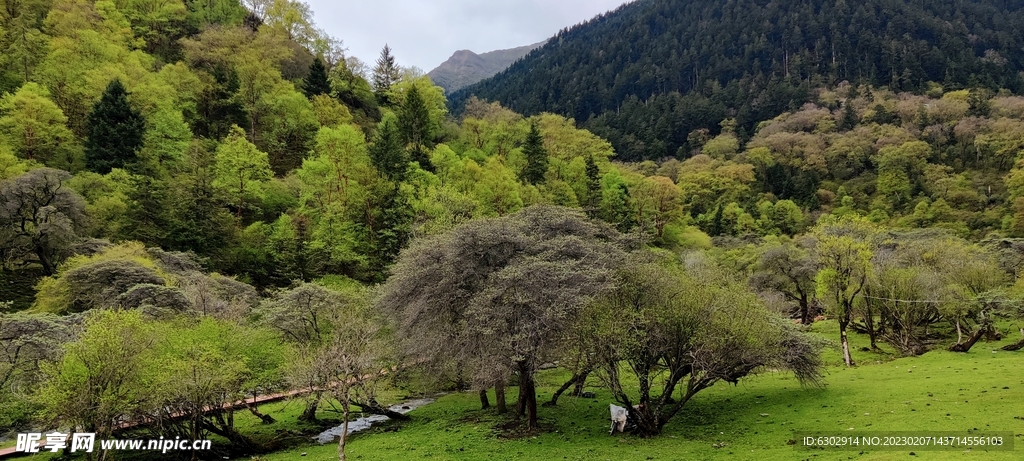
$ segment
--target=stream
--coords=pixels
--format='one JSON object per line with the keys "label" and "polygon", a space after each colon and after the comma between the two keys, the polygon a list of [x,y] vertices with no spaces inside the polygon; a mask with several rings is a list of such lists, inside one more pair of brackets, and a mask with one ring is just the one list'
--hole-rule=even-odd
{"label": "stream", "polygon": [[[390,419],[386,416],[382,415],[371,415],[349,421],[348,426],[348,434],[350,434],[367,429],[376,423]],[[391,406],[389,410],[404,414],[423,406],[434,402],[436,399],[428,398],[411,400]],[[318,443],[323,444],[331,443],[339,438],[342,432],[342,425],[338,425],[323,432],[314,438]]]}

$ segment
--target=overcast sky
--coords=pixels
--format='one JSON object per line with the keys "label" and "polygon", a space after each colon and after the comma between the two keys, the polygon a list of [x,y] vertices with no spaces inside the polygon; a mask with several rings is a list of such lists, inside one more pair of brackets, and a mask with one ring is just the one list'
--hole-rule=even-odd
{"label": "overcast sky", "polygon": [[539,42],[554,35],[559,29],[576,24],[621,5],[624,0],[325,0],[305,0],[312,8],[317,25],[345,43],[349,56],[355,56],[372,66],[386,42],[391,48],[400,66],[415,66],[429,72],[459,49],[468,49],[478,53],[521,46]]}

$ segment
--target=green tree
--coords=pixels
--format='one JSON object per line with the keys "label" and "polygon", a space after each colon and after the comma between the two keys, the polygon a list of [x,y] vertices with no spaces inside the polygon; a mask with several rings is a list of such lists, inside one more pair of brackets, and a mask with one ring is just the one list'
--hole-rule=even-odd
{"label": "green tree", "polygon": [[844,362],[848,367],[854,365],[847,338],[848,328],[853,318],[856,301],[863,293],[871,273],[872,240],[877,232],[873,224],[865,219],[849,215],[841,218],[827,217],[822,219],[811,233],[817,240],[816,252],[820,269],[816,277],[817,294],[838,321]]}
{"label": "green tree", "polygon": [[[285,381],[283,372],[288,349],[271,330],[240,325],[235,322],[203,317],[197,321],[193,319],[184,319],[160,326],[175,333],[170,335],[156,347],[157,361],[162,371],[153,384],[160,398],[155,414],[172,424],[171,431],[181,434],[182,438],[201,439],[209,437],[211,433],[226,438],[238,449],[249,450],[253,448],[253,442],[234,426],[234,403],[281,389]],[[253,406],[247,405],[249,411],[267,423],[273,422],[272,418],[262,414]],[[171,415],[186,415],[177,419]]]}
{"label": "green tree", "polygon": [[815,299],[815,279],[818,270],[816,256],[812,253],[815,241],[805,237],[797,240],[782,239],[777,243],[767,243],[762,251],[750,280],[752,285],[760,289],[774,290],[785,296],[788,301],[797,303],[797,311],[801,324],[808,325],[812,322],[811,304]]}
{"label": "green tree", "polygon": [[435,171],[427,154],[427,150],[433,147],[433,135],[431,131],[431,123],[429,109],[421,96],[418,87],[413,84],[408,90],[397,117],[397,124],[403,140],[410,153],[410,159],[419,163],[420,167],[428,171]]}
{"label": "green tree", "polygon": [[852,104],[852,100],[848,98],[843,107],[843,113],[838,128],[842,131],[848,131],[853,129],[858,124],[859,120],[856,112]]}
{"label": "green tree", "polygon": [[151,385],[162,366],[152,352],[160,337],[154,326],[143,319],[140,311],[124,311],[100,310],[90,315],[80,338],[64,347],[63,357],[56,363],[43,369],[47,378],[39,392],[39,398],[44,405],[46,414],[66,425],[82,428],[103,438],[109,437],[120,420],[139,416],[152,409],[156,395]]}
{"label": "green tree", "polygon": [[262,198],[264,193],[263,183],[273,177],[267,154],[248,141],[244,131],[235,126],[232,131],[216,150],[214,167],[215,175],[213,186],[227,192],[232,197],[231,204],[236,210],[236,218],[240,219],[243,210],[248,208],[249,204]]}
{"label": "green tree", "polygon": [[128,93],[119,79],[114,79],[107,87],[99,101],[94,105],[88,116],[85,149],[87,169],[102,174],[108,173],[112,168],[123,168],[136,160],[136,154],[142,146],[146,123],[143,116],[128,103]]}
{"label": "green tree", "polygon": [[0,133],[18,157],[39,162],[52,167],[73,171],[80,168],[81,147],[75,142],[75,138],[71,131],[66,127],[67,119],[58,106],[48,99],[49,94],[47,90],[35,83],[30,82],[22,86],[16,93],[5,95],[0,101]]}
{"label": "green tree", "polygon": [[385,117],[378,126],[377,131],[368,152],[372,164],[382,176],[392,181],[403,181],[407,176],[409,160],[406,150],[402,146],[400,129],[393,117]]}
{"label": "green tree", "polygon": [[[648,437],[660,434],[663,428],[698,393],[722,381],[733,383],[764,368],[792,370],[801,383],[820,385],[822,364],[816,342],[767,309],[757,296],[710,261],[689,257],[686,271],[646,261],[631,261],[618,271],[614,288],[596,300],[583,313],[596,337],[592,353],[603,366],[605,379],[615,400],[626,408],[637,434]],[[637,385],[637,390],[629,389],[634,381]]]}
{"label": "green tree", "polygon": [[399,69],[395,62],[395,58],[391,53],[390,47],[386,44],[382,50],[380,55],[373,70],[372,81],[372,89],[377,98],[379,103],[386,105],[390,103],[387,93],[391,88],[399,79]]}
{"label": "green tree", "polygon": [[521,179],[530,184],[540,184],[544,182],[548,167],[549,160],[547,151],[544,146],[543,139],[536,123],[530,124],[530,130],[527,135],[522,149],[526,160],[526,165],[521,173]]}
{"label": "green tree", "polygon": [[591,218],[596,217],[600,209],[601,197],[601,179],[600,170],[592,155],[588,155],[585,162],[586,184],[587,195],[586,206],[586,211]]}
{"label": "green tree", "polygon": [[328,95],[332,92],[327,71],[322,60],[318,56],[313,62],[306,77],[304,78],[302,88],[305,95],[311,99],[315,96],[320,95]]}

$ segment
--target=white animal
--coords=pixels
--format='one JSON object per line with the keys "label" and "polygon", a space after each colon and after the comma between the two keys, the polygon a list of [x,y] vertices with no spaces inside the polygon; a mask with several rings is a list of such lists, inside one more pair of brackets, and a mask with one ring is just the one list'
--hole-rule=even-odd
{"label": "white animal", "polygon": [[618,432],[624,432],[628,416],[628,412],[626,408],[617,406],[613,404],[610,404],[611,421],[611,428],[610,435],[613,435]]}

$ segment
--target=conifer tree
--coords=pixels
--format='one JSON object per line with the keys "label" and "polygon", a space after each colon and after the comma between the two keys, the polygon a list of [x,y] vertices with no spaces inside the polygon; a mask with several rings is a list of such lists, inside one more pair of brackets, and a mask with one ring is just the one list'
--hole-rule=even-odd
{"label": "conifer tree", "polygon": [[368,150],[368,154],[373,165],[381,175],[390,180],[399,182],[405,179],[409,160],[401,141],[401,135],[392,118],[384,119],[379,125],[372,144]]}
{"label": "conifer tree", "polygon": [[401,109],[398,114],[398,128],[402,136],[402,139],[410,152],[411,160],[418,162],[423,170],[433,171],[433,167],[426,153],[428,149],[432,148],[430,128],[429,111],[417,87],[413,85],[408,91]]}
{"label": "conifer tree", "polygon": [[587,180],[587,212],[590,217],[594,218],[598,215],[601,192],[600,171],[591,154],[586,160],[585,169]]}
{"label": "conifer tree", "polygon": [[856,113],[852,105],[852,102],[849,98],[844,104],[843,114],[840,122],[839,129],[842,131],[848,131],[854,128],[859,121]]}
{"label": "conifer tree", "polygon": [[544,182],[544,176],[547,171],[548,165],[548,154],[543,145],[543,140],[536,123],[532,123],[523,148],[523,154],[525,155],[527,163],[521,174],[521,179],[531,184],[539,184]]}
{"label": "conifer tree", "polygon": [[311,99],[315,96],[325,94],[329,95],[331,92],[331,87],[329,82],[327,70],[322,60],[318,56],[310,66],[309,71],[303,82],[303,91],[306,96]]}
{"label": "conifer tree", "polygon": [[373,70],[372,81],[373,90],[378,100],[382,104],[388,104],[387,93],[393,84],[399,80],[399,70],[395,62],[395,58],[392,54],[389,45],[384,46]]}
{"label": "conifer tree", "polygon": [[136,160],[136,153],[142,145],[146,122],[140,112],[132,108],[127,99],[128,94],[119,79],[115,79],[107,87],[101,98],[93,107],[87,118],[85,148],[87,169],[102,174],[108,173],[112,168],[123,168]]}

